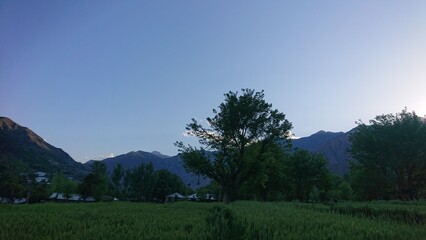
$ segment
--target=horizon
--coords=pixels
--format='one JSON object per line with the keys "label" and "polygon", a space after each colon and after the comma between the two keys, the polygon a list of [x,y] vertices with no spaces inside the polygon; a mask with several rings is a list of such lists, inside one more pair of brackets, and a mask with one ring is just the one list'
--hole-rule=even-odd
{"label": "horizon", "polygon": [[124,154],[133,151],[157,151],[170,157],[178,153],[173,143],[177,141],[196,145],[196,139],[184,136],[185,126],[193,117],[203,120],[213,115],[211,110],[224,101],[223,93],[248,88],[265,91],[265,100],[283,113],[293,125],[292,131],[296,137],[306,137],[319,131],[346,132],[355,127],[358,120],[366,122],[378,115],[399,112],[406,107],[420,116],[426,116],[426,67],[426,2],[406,1],[371,2],[367,1],[338,2],[334,1],[310,2],[231,2],[223,1],[207,2],[187,1],[176,3],[130,1],[126,2],[107,1],[43,2],[6,0],[0,3],[0,106],[0,114],[32,130],[51,144],[62,149],[78,162],[85,162],[91,159]]}
{"label": "horizon", "polygon": [[[66,152],[68,154],[76,161],[82,163],[86,163],[90,161],[101,161],[105,159],[112,158],[134,152],[144,152],[152,154],[158,154],[162,155],[166,157],[172,157],[177,155],[180,153],[172,154],[166,154],[154,149],[155,150],[141,149],[136,149],[127,152],[114,154],[114,153],[105,154],[82,161],[79,161],[73,158],[70,153]],[[313,135],[320,133],[346,133],[351,131],[353,129],[346,131],[333,132],[324,130],[318,130],[318,131],[307,136],[296,136],[290,137],[290,139],[295,140],[312,136]],[[0,120],[2,118],[6,118],[21,126],[22,127],[30,129],[32,131],[31,127],[23,125],[6,116],[0,116]],[[49,142],[36,132],[33,132],[49,144],[51,144]],[[52,146],[62,149],[60,146]]]}

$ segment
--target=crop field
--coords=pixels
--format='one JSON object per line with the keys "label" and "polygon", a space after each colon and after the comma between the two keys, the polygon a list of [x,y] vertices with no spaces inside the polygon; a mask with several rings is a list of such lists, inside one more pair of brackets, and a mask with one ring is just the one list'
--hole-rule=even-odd
{"label": "crop field", "polygon": [[112,203],[51,203],[27,205],[0,205],[0,239],[411,239],[426,239],[426,206],[424,202],[408,204],[381,202],[369,203],[341,203],[331,206],[319,204],[285,203],[271,203],[240,201],[227,206],[217,203],[205,203],[183,202],[163,204],[116,202]]}

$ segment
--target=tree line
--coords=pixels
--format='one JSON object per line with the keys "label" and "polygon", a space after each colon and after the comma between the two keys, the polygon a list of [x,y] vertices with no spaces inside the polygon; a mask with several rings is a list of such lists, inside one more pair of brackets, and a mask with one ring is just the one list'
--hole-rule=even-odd
{"label": "tree line", "polygon": [[192,190],[184,184],[180,177],[164,169],[158,170],[154,170],[152,163],[142,164],[136,168],[125,170],[119,163],[115,166],[112,173],[108,174],[107,169],[104,163],[96,161],[91,166],[91,171],[81,182],[77,182],[59,172],[54,175],[49,183],[44,182],[36,183],[34,174],[26,174],[20,173],[15,169],[8,169],[7,165],[0,164],[0,196],[10,200],[10,202],[18,198],[26,198],[26,202],[38,202],[47,200],[52,193],[61,193],[66,201],[74,194],[79,194],[83,200],[92,199],[96,201],[111,201],[115,198],[120,200],[141,201],[151,201],[164,202],[167,195],[175,192],[192,193]]}
{"label": "tree line", "polygon": [[331,175],[327,168],[325,157],[305,151],[292,149],[290,140],[292,125],[284,115],[264,100],[264,91],[258,92],[251,89],[242,89],[242,93],[231,92],[225,93],[225,101],[219,105],[218,109],[213,109],[214,116],[206,119],[207,128],[194,118],[186,127],[187,132],[199,140],[200,147],[194,147],[178,141],[175,145],[179,148],[186,170],[212,179],[217,192],[225,203],[240,199],[277,200],[321,201],[338,200],[361,200],[390,199],[413,200],[426,195],[426,126],[425,119],[418,117],[414,112],[410,113],[405,109],[402,113],[381,115],[370,121],[370,125],[360,122],[349,139],[353,146],[349,149],[351,169],[350,173],[342,178]]}
{"label": "tree line", "polygon": [[[121,164],[117,164],[114,168],[109,178],[108,176],[107,169],[104,163],[96,161],[91,166],[93,171],[86,176],[80,184],[76,185],[73,191],[67,191],[66,194],[74,192],[80,193],[83,198],[93,197],[96,201],[107,200],[113,200],[110,198],[116,198],[121,200],[140,201],[153,201],[164,202],[167,195],[176,192],[189,192],[188,188],[183,182],[180,177],[164,169],[158,170],[154,170],[152,163],[142,164],[132,169],[125,170]],[[64,186],[54,190],[59,192],[63,192]],[[52,179],[52,184],[56,180]]]}

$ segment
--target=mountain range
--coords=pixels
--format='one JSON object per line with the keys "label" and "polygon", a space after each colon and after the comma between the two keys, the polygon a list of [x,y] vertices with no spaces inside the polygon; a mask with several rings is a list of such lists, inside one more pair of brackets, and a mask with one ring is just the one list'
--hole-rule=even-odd
{"label": "mountain range", "polygon": [[52,146],[31,130],[18,124],[6,117],[0,117],[0,161],[13,166],[24,171],[39,171],[49,173],[50,175],[60,171],[67,176],[79,180],[81,179],[89,172],[85,166],[71,158],[66,152],[59,148]]}
{"label": "mountain range", "polygon": [[[121,164],[124,169],[131,169],[140,166],[141,164],[145,164],[152,163],[155,170],[162,169],[166,169],[175,174],[181,177],[184,183],[189,186],[195,189],[207,185],[210,181],[210,180],[187,172],[183,167],[181,159],[179,155],[173,156],[167,156],[160,153],[156,151],[150,153],[142,151],[133,151],[131,152],[102,160],[101,161],[106,165],[108,173],[112,173],[114,168],[117,164]],[[94,160],[90,160],[84,164],[89,169]]]}
{"label": "mountain range", "polygon": [[[0,161],[34,171],[40,171],[52,174],[58,171],[62,171],[66,175],[74,178],[80,180],[89,173],[92,160],[84,164],[77,162],[61,149],[53,146],[48,143],[30,129],[19,125],[10,119],[5,117],[0,117]],[[328,162],[328,166],[332,173],[339,175],[343,175],[349,171],[348,162],[349,157],[347,151],[350,146],[348,139],[349,135],[353,130],[346,133],[342,132],[330,132],[320,131],[310,136],[292,140],[293,148],[298,148],[325,155]],[[173,156],[169,156],[156,152],[133,151],[131,152],[102,160],[111,174],[115,165],[119,163],[126,169],[130,169],[139,166],[141,163],[146,164],[151,162],[156,170],[161,169],[166,169],[182,178],[185,183],[193,188],[197,188],[208,184],[209,180],[192,174],[185,171],[179,155]]]}

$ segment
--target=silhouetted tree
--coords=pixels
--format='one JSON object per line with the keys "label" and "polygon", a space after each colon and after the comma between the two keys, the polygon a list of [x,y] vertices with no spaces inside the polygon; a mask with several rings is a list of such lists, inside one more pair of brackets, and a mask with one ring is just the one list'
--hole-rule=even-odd
{"label": "silhouetted tree", "polygon": [[282,147],[278,145],[269,145],[266,153],[259,157],[256,155],[260,146],[259,144],[252,144],[247,150],[247,158],[258,157],[259,160],[256,165],[256,171],[253,171],[253,175],[244,183],[241,186],[238,192],[238,198],[242,199],[266,200],[271,201],[278,200],[282,200],[286,190],[285,161],[288,155],[284,153]]}
{"label": "silhouetted tree", "polygon": [[176,175],[165,169],[162,169],[155,172],[155,185],[153,191],[153,197],[160,201],[164,202],[165,200],[166,195],[176,192],[185,193],[186,191],[186,187],[180,177]]}
{"label": "silhouetted tree", "polygon": [[[291,198],[295,197],[298,201],[307,202],[313,190],[317,191],[317,194],[325,193],[331,189],[331,176],[327,167],[327,162],[322,155],[311,153],[305,150],[296,150],[288,159],[286,163],[286,170],[287,180],[290,184],[292,194]],[[319,200],[325,200],[323,196],[318,196]]]}
{"label": "silhouetted tree", "polygon": [[[176,145],[180,150],[185,168],[189,171],[199,175],[206,176],[216,181],[221,186],[223,199],[226,204],[235,199],[235,194],[243,183],[245,183],[250,177],[254,176],[268,151],[268,146],[277,144],[277,141],[282,139],[288,143],[288,139],[292,126],[290,122],[285,119],[285,115],[277,110],[264,100],[264,91],[256,92],[250,89],[243,89],[241,96],[236,92],[230,92],[225,94],[225,102],[219,105],[219,110],[213,110],[215,117],[206,119],[210,127],[203,127],[195,118],[186,128],[189,134],[198,138],[200,143],[203,147],[199,149],[191,146],[186,146],[181,142],[177,142]],[[247,149],[251,144],[259,144],[253,153],[248,156]],[[205,150],[211,151],[211,154],[207,154]]]}
{"label": "silhouetted tree", "polygon": [[114,186],[114,194],[117,198],[118,195],[120,198],[121,194],[121,183],[125,173],[123,168],[121,164],[117,164],[114,168],[111,177],[112,182]]}
{"label": "silhouetted tree", "polygon": [[14,165],[8,164],[4,161],[0,161],[0,197],[4,197],[8,198],[11,203],[16,198],[23,197],[25,194],[25,189],[26,181],[25,177],[21,173],[23,169]]}
{"label": "silhouetted tree", "polygon": [[426,191],[426,124],[425,119],[419,117],[413,112],[409,113],[405,108],[401,113],[381,115],[377,116],[372,120],[370,120],[370,125],[359,123],[356,131],[348,137],[352,144],[350,151],[353,159],[351,162],[351,175],[352,185],[359,198],[364,199],[378,199],[397,198],[405,200],[414,199],[418,197],[418,192]]}
{"label": "silhouetted tree", "polygon": [[155,182],[154,169],[152,163],[147,164],[142,164],[135,168],[126,171],[124,178],[125,184],[127,189],[126,190],[128,197],[137,201],[146,201],[151,199],[152,197]]}
{"label": "silhouetted tree", "polygon": [[105,164],[96,160],[92,165],[92,172],[85,177],[83,181],[79,186],[80,192],[85,199],[90,196],[94,197],[97,202],[108,192],[108,182],[107,169]]}

